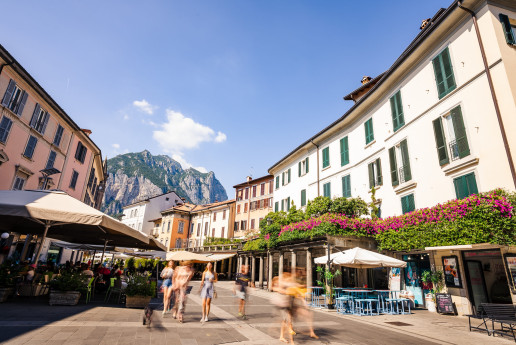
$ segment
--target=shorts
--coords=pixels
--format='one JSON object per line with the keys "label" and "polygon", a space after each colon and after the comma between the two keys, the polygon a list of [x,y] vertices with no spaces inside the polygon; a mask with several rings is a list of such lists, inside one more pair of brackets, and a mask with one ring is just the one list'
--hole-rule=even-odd
{"label": "shorts", "polygon": [[169,279],[165,279],[162,284],[162,286],[168,288],[172,286],[172,281],[169,277]]}
{"label": "shorts", "polygon": [[236,297],[242,300],[245,300],[246,299],[246,295],[245,291],[236,291]]}

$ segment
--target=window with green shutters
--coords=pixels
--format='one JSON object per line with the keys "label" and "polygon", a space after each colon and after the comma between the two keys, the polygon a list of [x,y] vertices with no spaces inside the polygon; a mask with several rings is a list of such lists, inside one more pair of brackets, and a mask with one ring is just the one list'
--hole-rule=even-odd
{"label": "window with green shutters", "polygon": [[449,163],[448,151],[446,143],[446,140],[443,128],[442,120],[441,116],[433,121],[434,136],[435,136],[437,152],[439,161],[439,163],[441,166]]}
{"label": "window with green shutters", "polygon": [[300,177],[308,173],[309,171],[309,157],[306,157],[306,158],[298,163],[298,176]]}
{"label": "window with green shutters", "polygon": [[347,175],[342,177],[342,181],[343,197],[344,197],[348,198],[351,197],[351,190],[350,179],[350,175]]}
{"label": "window with green shutters", "polygon": [[343,166],[349,163],[349,154],[348,137],[346,136],[340,140],[340,144],[341,162],[341,166]]}
{"label": "window with green shutters", "polygon": [[396,186],[400,184],[412,180],[408,149],[407,140],[405,139],[389,149],[389,154],[390,166],[392,185]]}
{"label": "window with green shutters", "polygon": [[323,184],[323,196],[331,198],[331,184],[330,182]]}
{"label": "window with green shutters", "polygon": [[274,211],[277,212],[279,211],[279,202],[275,202]]}
{"label": "window with green shutters", "polygon": [[456,85],[448,47],[447,47],[436,57],[432,61],[434,70],[438,93],[439,100],[445,96],[456,88]]}
{"label": "window with green shutters", "polygon": [[380,158],[379,158],[375,160],[375,161],[368,164],[369,182],[369,188],[374,188],[372,187],[383,185],[383,180],[381,166],[381,162]]}
{"label": "window with green shutters", "polygon": [[365,134],[366,144],[368,144],[374,140],[374,136],[372,119],[371,117],[370,119],[366,121],[364,125],[365,129]]}
{"label": "window with green shutters", "polygon": [[[457,106],[451,110],[449,114],[443,119],[445,119],[444,123],[440,117],[433,121],[433,126],[439,162],[440,166],[449,163],[450,157],[452,161],[458,159],[463,158],[470,155],[470,150],[465,127],[461,109],[461,107]],[[449,135],[448,142],[446,137],[445,132]],[[447,131],[444,128],[444,124],[447,127]]]}
{"label": "window with green shutters", "polygon": [[279,189],[280,179],[279,175],[277,176],[276,177],[276,189]]}
{"label": "window with green shutters", "polygon": [[291,182],[291,168],[289,168],[289,169],[283,172],[282,175],[282,184],[283,186],[286,185]]}
{"label": "window with green shutters", "polygon": [[474,172],[458,177],[453,180],[456,193],[457,199],[461,199],[469,196],[473,194],[477,194],[478,190]]}
{"label": "window with green shutters", "polygon": [[399,129],[405,124],[404,119],[403,110],[400,91],[398,91],[395,95],[390,98],[391,111],[392,115],[393,123],[393,129],[395,133],[398,129]]}
{"label": "window with green shutters", "polygon": [[301,207],[305,206],[306,204],[306,190],[304,189],[302,190],[301,191]]}
{"label": "window with green shutters", "polygon": [[329,147],[327,147],[322,150],[322,167],[323,169],[329,166],[330,164]]}
{"label": "window with green shutters", "polygon": [[499,14],[499,18],[503,29],[507,44],[514,45],[516,45],[516,25],[512,25],[508,16],[504,14]]}
{"label": "window with green shutters", "polygon": [[402,210],[402,212],[403,214],[414,211],[415,210],[414,195],[415,194],[410,194],[401,198]]}

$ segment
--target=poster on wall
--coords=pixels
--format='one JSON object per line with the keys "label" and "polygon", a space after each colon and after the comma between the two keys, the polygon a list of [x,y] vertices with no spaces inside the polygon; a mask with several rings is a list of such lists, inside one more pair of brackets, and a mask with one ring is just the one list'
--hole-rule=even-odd
{"label": "poster on wall", "polygon": [[401,281],[400,277],[401,269],[399,268],[391,268],[390,277],[390,285],[389,287],[391,291],[397,291],[401,290]]}
{"label": "poster on wall", "polygon": [[447,287],[462,288],[462,282],[461,282],[457,256],[448,256],[442,258],[443,263],[445,283]]}
{"label": "poster on wall", "polygon": [[511,289],[513,294],[516,294],[516,254],[507,254],[503,257],[505,257],[506,267],[507,267],[508,275],[511,281]]}

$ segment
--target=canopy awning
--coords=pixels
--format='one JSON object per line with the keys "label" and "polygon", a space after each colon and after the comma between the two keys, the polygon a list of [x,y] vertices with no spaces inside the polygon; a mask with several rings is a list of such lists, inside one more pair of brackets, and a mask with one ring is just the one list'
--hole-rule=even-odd
{"label": "canopy awning", "polygon": [[212,261],[219,261],[227,259],[232,257],[236,255],[236,253],[227,253],[225,254],[206,254],[207,257]]}
{"label": "canopy awning", "polygon": [[[388,267],[405,267],[407,266],[406,262],[381,254],[357,247],[351,249],[330,255],[330,263],[355,268],[365,268]],[[319,257],[313,261],[317,264],[326,264],[328,260],[328,256],[326,254],[325,256]]]}
{"label": "canopy awning", "polygon": [[[71,243],[65,242],[57,242],[53,241],[52,243],[51,241],[51,246],[53,246],[67,249],[78,250],[103,251],[104,247],[103,245],[78,244]],[[107,251],[111,251],[115,250],[115,246],[106,246],[105,250]]]}
{"label": "canopy awning", "polygon": [[208,262],[212,261],[208,256],[191,252],[185,251],[177,251],[173,252],[168,252],[166,256],[166,260],[179,261],[185,261],[204,262]]}

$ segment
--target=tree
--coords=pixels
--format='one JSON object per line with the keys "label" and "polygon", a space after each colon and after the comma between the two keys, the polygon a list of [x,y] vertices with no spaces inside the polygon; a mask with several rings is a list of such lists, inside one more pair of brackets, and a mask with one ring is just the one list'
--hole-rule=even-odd
{"label": "tree", "polygon": [[369,209],[367,203],[360,198],[361,197],[355,198],[350,198],[340,197],[332,200],[330,207],[330,212],[332,213],[343,214],[350,218],[354,218],[369,214]]}
{"label": "tree", "polygon": [[293,202],[292,203],[292,204],[287,215],[287,220],[288,224],[294,223],[297,222],[304,220],[305,215],[303,211],[304,210],[299,209],[299,211]]}
{"label": "tree", "polygon": [[314,217],[318,217],[328,212],[329,214],[332,201],[329,197],[319,196],[312,201],[308,201],[306,208],[305,219],[309,219]]}

